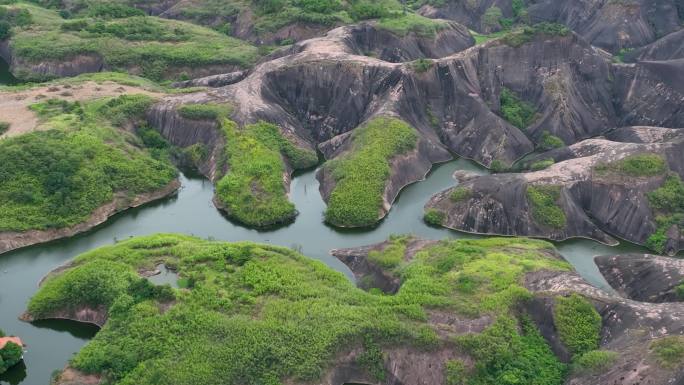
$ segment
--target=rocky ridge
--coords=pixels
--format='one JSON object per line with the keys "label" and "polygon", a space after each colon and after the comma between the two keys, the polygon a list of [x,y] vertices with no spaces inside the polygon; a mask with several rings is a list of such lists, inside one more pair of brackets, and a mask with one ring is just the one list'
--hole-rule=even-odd
{"label": "rocky ridge", "polygon": [[[648,238],[657,228],[656,215],[649,205],[647,194],[661,186],[667,176],[665,172],[649,177],[634,177],[596,171],[597,167],[619,161],[628,157],[646,153],[657,154],[663,157],[668,168],[680,176],[684,176],[684,159],[681,155],[684,150],[684,134],[679,130],[650,127],[625,127],[607,134],[606,138],[589,139],[567,147],[554,150],[533,157],[526,162],[533,164],[537,161],[549,159],[554,163],[544,170],[522,173],[510,173],[482,176],[456,175],[460,182],[459,186],[437,194],[426,204],[426,208],[440,210],[446,215],[443,225],[456,230],[486,234],[521,235],[561,240],[574,237],[590,238],[608,244],[617,244],[614,236],[644,245]],[[558,205],[567,219],[562,226],[549,226],[535,220],[527,194],[529,187],[551,186],[559,188]],[[669,232],[665,252],[673,254],[684,248],[680,231]],[[451,195],[456,188],[470,192],[462,199],[453,200]]]}
{"label": "rocky ridge", "polygon": [[[558,358],[567,363],[570,359],[569,351],[562,343],[554,321],[554,309],[557,296],[565,296],[575,293],[589,299],[602,317],[600,349],[618,352],[617,359],[609,366],[596,373],[573,372],[564,383],[570,385],[616,384],[631,385],[647,383],[655,385],[679,383],[684,380],[684,371],[681,367],[663,368],[656,363],[650,347],[652,342],[664,337],[682,335],[684,328],[681,318],[684,314],[683,303],[649,303],[605,292],[592,286],[574,272],[542,270],[528,273],[524,279],[524,285],[532,294],[532,298],[521,310],[530,316]],[[381,273],[382,269],[367,258],[370,251],[384,249],[390,243],[382,243],[356,248],[332,250],[332,254],[350,267],[361,287],[391,288],[390,293],[401,288],[401,278]],[[455,330],[465,333],[478,333],[492,323],[481,318],[465,319],[452,315],[448,317],[433,316],[430,322],[437,324],[446,321]],[[397,383],[388,380],[387,384],[402,383],[414,383],[406,373],[397,369],[406,367],[404,361],[393,361],[393,356],[388,353],[384,368],[392,372]],[[357,381],[363,383],[376,383],[371,380],[352,375],[353,371],[343,365],[328,377],[337,380],[324,383],[333,385]],[[631,262],[632,256],[597,257],[600,266],[609,259],[618,265],[626,276],[639,274],[641,269]],[[408,244],[404,258],[410,260],[422,249],[437,242],[413,238]],[[654,265],[677,263],[665,257],[648,256],[656,259]],[[450,353],[436,352],[428,361],[443,362],[442,357]],[[648,276],[647,284],[658,285],[658,276]],[[444,378],[440,377],[429,383],[444,383]],[[419,366],[421,361],[418,356],[415,365]]]}

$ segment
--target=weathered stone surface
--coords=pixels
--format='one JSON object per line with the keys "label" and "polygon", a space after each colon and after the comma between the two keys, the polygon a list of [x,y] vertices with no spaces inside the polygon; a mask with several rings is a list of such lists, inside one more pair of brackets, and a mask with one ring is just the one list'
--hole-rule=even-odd
{"label": "weathered stone surface", "polygon": [[595,257],[595,261],[600,271],[610,285],[619,293],[626,298],[646,302],[671,302],[684,301],[684,298],[679,297],[675,291],[676,287],[684,282],[684,259],[672,258],[646,254],[628,254],[626,255],[602,256]]}
{"label": "weathered stone surface", "polygon": [[[455,202],[449,198],[454,188],[436,194],[425,207],[441,210],[447,214],[444,226],[458,230],[477,233],[532,236],[560,240],[575,237],[591,238],[607,244],[616,244],[613,235],[643,245],[656,228],[655,216],[649,205],[646,193],[661,186],[665,178],[665,174],[650,177],[634,178],[610,173],[604,174],[595,172],[595,166],[620,160],[628,156],[643,153],[655,153],[663,156],[670,170],[684,177],[684,137],[676,130],[663,129],[662,133],[657,132],[658,128],[648,127],[632,127],[620,129],[609,135],[615,140],[629,140],[636,138],[639,143],[620,142],[603,139],[589,139],[568,147],[547,152],[531,158],[528,163],[543,159],[553,159],[556,163],[541,171],[518,174],[497,174],[485,176],[463,178],[458,187],[467,189],[472,192],[468,198]],[[566,215],[566,225],[560,228],[553,228],[536,223],[526,195],[527,188],[532,185],[560,186],[559,206]],[[684,247],[679,232],[675,230],[665,252],[672,254]]]}

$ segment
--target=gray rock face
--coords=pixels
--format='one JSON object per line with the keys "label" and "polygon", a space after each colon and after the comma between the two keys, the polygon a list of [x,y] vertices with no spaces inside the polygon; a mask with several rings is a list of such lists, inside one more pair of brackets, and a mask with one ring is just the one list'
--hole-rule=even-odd
{"label": "gray rock face", "polygon": [[[646,193],[661,186],[666,174],[650,177],[632,178],[611,173],[603,174],[595,171],[595,166],[619,160],[631,155],[646,153],[660,154],[673,172],[684,175],[684,134],[675,135],[673,130],[664,129],[664,133],[656,136],[653,132],[658,128],[642,127],[622,128],[611,136],[615,139],[638,138],[642,143],[617,142],[604,139],[589,139],[568,147],[551,151],[532,158],[530,162],[540,159],[553,159],[556,163],[545,170],[520,174],[499,174],[462,179],[459,188],[466,188],[471,193],[464,199],[453,201],[450,197],[453,189],[446,190],[432,197],[425,207],[444,211],[446,215],[444,226],[463,231],[488,234],[519,235],[542,237],[557,240],[578,237],[591,238],[607,244],[616,244],[611,235],[643,245],[656,228],[655,216],[649,205]],[[538,223],[526,193],[529,186],[559,186],[560,196],[557,203],[566,216],[565,226],[557,228]],[[684,247],[679,228],[670,235],[666,252],[671,255]]]}
{"label": "gray rock face", "polygon": [[[572,1],[541,0],[537,1],[526,1],[527,17],[532,24],[544,21],[564,24],[582,36],[593,45],[618,53],[621,48],[639,47],[650,43],[657,39],[681,28],[681,14],[683,7],[678,0],[638,0],[630,1],[594,0]],[[501,29],[500,25],[487,25],[483,23],[483,16],[490,7],[499,7],[504,18],[510,18],[514,16],[511,0],[485,0],[483,1],[446,1],[442,7],[424,6],[419,12],[425,16],[442,18],[456,21],[480,32],[487,33]]]}
{"label": "gray rock face", "polygon": [[235,83],[243,79],[247,75],[247,71],[239,71],[223,74],[213,75],[201,78],[193,79],[190,80],[172,83],[172,87],[180,88],[199,87],[221,87]]}
{"label": "gray rock face", "polygon": [[[376,30],[372,23],[334,29],[324,37],[300,42],[262,62],[240,81],[202,93],[169,97],[156,107],[151,122],[167,137],[181,136],[194,139],[177,143],[190,144],[197,139],[189,122],[178,120],[175,110],[181,104],[211,101],[226,102],[236,106],[232,118],[241,125],[263,120],[278,124],[284,133],[303,146],[313,148],[318,146],[328,159],[340,156],[348,146],[346,134],[376,116],[394,116],[406,121],[418,130],[421,136],[417,152],[392,163],[392,179],[385,191],[383,217],[401,186],[422,179],[433,162],[449,159],[446,149],[490,167],[494,161],[509,165],[534,150],[535,144],[546,134],[555,135],[568,144],[599,135],[620,124],[684,126],[684,80],[684,64],[674,61],[613,65],[608,56],[591,46],[578,35],[554,36],[538,35],[519,47],[513,47],[498,39],[439,59],[419,72],[409,63],[394,63],[358,54],[368,49],[375,49],[383,57],[397,60],[427,53],[441,54],[468,46],[472,38],[463,39],[463,28],[453,25],[439,33],[430,44],[414,36],[400,37]],[[655,225],[651,222],[638,231],[631,227],[650,217],[641,193],[634,193],[628,184],[603,183],[573,170],[563,193],[563,208],[571,218],[567,228],[551,231],[532,225],[523,199],[527,177],[511,176],[506,178],[507,188],[486,193],[482,205],[450,216],[449,226],[475,232],[545,236],[555,239],[584,236],[615,244],[610,234],[642,242]],[[537,109],[537,119],[523,131],[501,118],[500,94],[505,86]],[[621,152],[640,151],[637,145],[589,141],[565,154],[566,158],[586,157],[590,148]],[[322,195],[326,198],[334,186],[334,179],[320,174]],[[495,189],[497,177],[480,179],[477,188],[483,191]],[[628,231],[622,231],[609,223],[618,217],[630,225]],[[672,170],[680,172],[681,166],[675,150],[670,153]],[[624,199],[636,203],[621,210],[609,205]],[[663,181],[653,180],[643,188],[650,188]],[[563,152],[550,154],[558,163]],[[590,219],[589,213],[599,216],[599,220]]]}
{"label": "gray rock face", "polygon": [[529,6],[528,11],[532,21],[550,21],[562,23],[574,30],[594,45],[615,52],[623,48],[638,47],[654,41],[658,37],[680,29],[680,21],[677,9],[677,0],[646,0],[624,1],[598,0],[573,1],[559,2],[552,0],[543,0]]}
{"label": "gray rock face", "polygon": [[659,39],[652,43],[637,49],[625,55],[625,60],[636,61],[657,61],[679,59],[684,59],[684,29],[669,34]]}
{"label": "gray rock face", "polygon": [[492,7],[498,7],[502,12],[503,17],[509,18],[513,16],[513,12],[511,4],[511,0],[482,0],[478,1],[446,1],[443,6],[437,7],[429,5],[423,6],[418,12],[426,17],[452,20],[465,25],[472,29],[486,33],[497,31],[501,29],[501,25],[487,25],[483,23],[483,16],[488,9]]}
{"label": "gray rock face", "polygon": [[682,106],[684,102],[684,59],[677,60],[644,62],[630,65],[615,65],[615,92],[620,118],[619,125],[643,125],[678,128],[684,127],[684,110]]}
{"label": "gray rock face", "polygon": [[626,255],[604,256],[595,257],[595,261],[600,271],[607,281],[615,290],[626,298],[646,302],[673,302],[684,301],[684,298],[679,297],[676,292],[676,287],[684,282],[684,260],[645,254],[630,254]]}
{"label": "gray rock face", "polygon": [[377,28],[373,24],[365,23],[355,26],[348,27],[348,33],[345,43],[357,55],[373,56],[388,62],[406,62],[423,58],[441,58],[463,50],[473,45],[475,41],[466,28],[459,24],[450,22],[433,37],[427,36],[420,36],[410,32],[407,36],[398,36],[391,32]]}
{"label": "gray rock face", "polygon": [[635,301],[604,292],[590,285],[574,272],[559,272],[539,271],[526,275],[525,286],[535,294],[536,302],[547,305],[530,305],[535,309],[547,312],[532,317],[555,352],[557,348],[557,333],[553,324],[552,305],[549,304],[555,296],[577,293],[592,301],[603,320],[601,335],[600,349],[613,351],[619,353],[616,362],[610,367],[595,373],[572,372],[565,385],[646,384],[660,385],[671,384],[680,384],[684,379],[684,371],[681,367],[665,368],[657,364],[650,346],[652,342],[662,337],[681,335],[684,331],[684,303],[649,303]]}

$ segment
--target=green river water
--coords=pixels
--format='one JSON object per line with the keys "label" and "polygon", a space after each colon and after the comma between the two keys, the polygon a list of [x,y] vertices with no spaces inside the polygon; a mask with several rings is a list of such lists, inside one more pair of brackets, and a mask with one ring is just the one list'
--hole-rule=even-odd
{"label": "green river water", "polygon": [[[461,159],[434,167],[426,180],[404,188],[387,217],[376,228],[363,230],[339,230],[326,226],[323,222],[324,203],[319,194],[315,171],[306,172],[293,178],[291,188],[291,198],[301,214],[291,225],[268,231],[252,230],[231,222],[219,213],[212,204],[213,185],[204,178],[181,176],[182,188],[176,196],[119,214],[90,232],[68,239],[35,246],[0,255],[0,327],[10,334],[20,336],[28,346],[23,363],[0,375],[0,384],[47,385],[53,371],[63,368],[67,361],[98,331],[95,327],[74,322],[53,320],[34,323],[26,323],[18,320],[29,299],[37,291],[37,282],[47,273],[80,253],[130,237],[161,232],[175,232],[230,241],[248,240],[296,248],[306,255],[321,261],[352,278],[351,272],[341,263],[329,255],[329,249],[358,246],[383,241],[391,234],[411,233],[430,239],[475,237],[475,236],[427,226],[422,222],[423,206],[432,195],[455,184],[451,176],[456,169],[482,173],[488,172],[468,160]],[[643,248],[625,243],[616,247],[610,247],[588,240],[574,240],[557,243],[557,247],[566,259],[572,263],[580,274],[593,284],[604,289],[609,289],[593,262],[592,256],[628,252],[645,252]],[[165,272],[154,279],[160,282],[173,282],[173,274]]]}

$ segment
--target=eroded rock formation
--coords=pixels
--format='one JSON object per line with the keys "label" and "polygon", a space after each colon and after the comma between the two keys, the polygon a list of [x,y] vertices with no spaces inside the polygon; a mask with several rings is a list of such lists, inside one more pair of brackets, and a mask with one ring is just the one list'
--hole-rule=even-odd
{"label": "eroded rock formation", "polygon": [[[647,303],[605,292],[592,286],[574,272],[541,270],[525,274],[524,285],[532,294],[532,298],[523,307],[522,311],[528,314],[559,359],[565,362],[571,361],[571,355],[561,340],[554,318],[554,310],[557,296],[565,296],[575,293],[589,299],[601,316],[602,322],[600,349],[616,352],[618,357],[608,366],[597,372],[573,371],[566,381],[566,385],[642,384],[663,385],[684,382],[684,370],[680,367],[665,368],[656,363],[651,346],[652,342],[663,337],[681,335],[684,331],[684,303]],[[332,250],[332,254],[349,266],[360,284],[383,284],[383,279],[378,280],[377,272],[379,268],[368,259],[369,252],[382,249],[388,245],[384,243],[356,248]],[[487,320],[482,318],[464,319],[455,315],[430,316],[430,322],[440,323],[439,328],[444,329],[443,321],[451,319],[450,323],[458,333],[479,333],[491,324],[491,319]],[[388,381],[387,384],[402,383],[412,383],[406,373],[397,370],[407,355],[400,355],[401,361],[395,362],[396,357],[388,353],[385,360],[385,368],[392,373],[397,382]],[[325,384],[338,384],[357,381],[369,381],[353,376],[354,371],[341,364],[329,377],[335,379]],[[407,247],[404,258],[409,259],[422,249],[436,243],[412,238]],[[442,362],[451,355],[467,362],[468,356],[447,350],[435,352],[427,361]],[[630,269],[633,274],[638,274],[641,269],[632,264],[621,264],[626,275]],[[658,285],[659,275],[654,275],[639,281],[646,284]],[[441,377],[429,383],[444,383],[445,378]],[[418,370],[421,360],[412,364],[414,370]],[[393,278],[394,285],[398,284],[401,291],[401,281]],[[598,258],[600,267],[604,257]]]}
{"label": "eroded rock formation", "polygon": [[[611,140],[600,138],[586,140],[571,146],[550,151],[531,158],[528,163],[549,159],[555,163],[543,170],[518,174],[497,174],[485,176],[458,175],[459,186],[436,194],[425,207],[446,212],[444,226],[463,231],[488,234],[519,235],[542,237],[559,240],[575,237],[591,238],[607,244],[616,244],[614,236],[634,242],[644,244],[657,227],[655,214],[649,203],[647,194],[661,186],[667,176],[667,172],[645,177],[635,177],[614,172],[599,172],[596,167],[617,162],[630,156],[647,153],[656,154],[663,157],[668,168],[680,176],[684,176],[684,134],[679,130],[648,127],[624,127],[608,134]],[[554,186],[560,189],[556,203],[565,215],[565,222],[559,226],[551,226],[536,219],[527,192],[530,187]],[[665,251],[671,255],[684,247],[679,230],[669,234]],[[459,199],[451,198],[455,189],[463,189],[468,192]]]}

